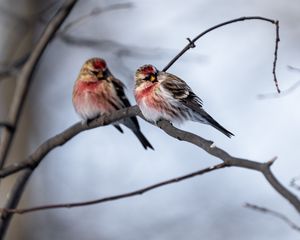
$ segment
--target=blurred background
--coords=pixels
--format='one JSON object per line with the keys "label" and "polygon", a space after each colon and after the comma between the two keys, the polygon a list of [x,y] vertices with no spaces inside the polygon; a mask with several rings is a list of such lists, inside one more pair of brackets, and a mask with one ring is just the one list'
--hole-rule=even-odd
{"label": "blurred background", "polygon": [[[48,46],[38,65],[9,159],[9,163],[22,160],[48,138],[62,131],[79,120],[72,106],[71,97],[74,82],[84,61],[92,56],[105,58],[111,71],[127,85],[127,94],[133,104],[133,74],[136,68],[149,62],[161,70],[187,43],[186,37],[192,38],[213,25],[242,16],[262,16],[279,20],[281,40],[279,45],[277,73],[281,90],[288,89],[300,80],[300,72],[287,66],[300,67],[300,6],[297,0],[254,0],[250,1],[190,0],[99,1],[88,0],[78,2],[58,33]],[[79,208],[42,211],[14,217],[7,234],[7,239],[40,240],[63,239],[137,239],[208,239],[212,240],[231,239],[279,239],[292,240],[299,238],[299,233],[277,218],[247,209],[243,205],[248,202],[282,212],[296,223],[300,222],[299,216],[293,207],[270,186],[261,174],[244,169],[228,168],[155,190],[140,196],[102,204]],[[187,123],[179,127],[213,141],[232,155],[263,162],[279,156],[272,169],[280,181],[287,187],[292,178],[300,174],[299,122],[300,116],[297,105],[300,95],[300,89],[296,89],[285,95],[274,97],[275,89],[272,73],[275,33],[275,25],[260,21],[247,21],[226,26],[210,33],[196,43],[197,47],[187,53],[168,70],[184,79],[203,100],[205,110],[236,136],[229,139],[211,127],[197,123]],[[196,147],[169,137],[158,128],[140,120],[142,130],[156,150],[145,151],[132,133],[126,129],[123,135],[111,126],[103,127],[81,133],[63,146],[52,151],[34,172],[29,181],[19,206],[24,207],[46,204],[89,200],[130,191],[221,162]],[[0,0],[0,71],[0,119],[5,119],[9,108],[19,67],[32,49],[46,24],[64,1],[12,0]],[[13,182],[14,177],[8,177],[1,186],[1,207],[5,198],[5,194]]]}

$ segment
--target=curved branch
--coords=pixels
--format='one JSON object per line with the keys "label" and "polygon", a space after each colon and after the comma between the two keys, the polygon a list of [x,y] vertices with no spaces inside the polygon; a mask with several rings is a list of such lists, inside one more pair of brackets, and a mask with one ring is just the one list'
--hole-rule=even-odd
{"label": "curved branch", "polygon": [[122,119],[126,117],[132,117],[137,115],[140,111],[137,106],[133,106],[133,107],[122,109],[115,112],[110,115],[105,115],[96,119],[92,121],[87,124],[83,125],[79,122],[70,127],[61,133],[54,136],[54,137],[50,138],[39,146],[35,151],[24,160],[18,163],[15,163],[4,168],[0,172],[0,178],[3,178],[26,168],[35,169],[44,157],[51,151],[55,148],[64,144],[69,140],[81,132],[90,129],[111,124]]}
{"label": "curved branch", "polygon": [[299,87],[300,87],[300,81],[298,81],[296,82],[288,88],[282,91],[281,92],[280,94],[276,93],[272,93],[260,94],[257,95],[258,99],[263,100],[267,99],[276,98],[284,97],[290,94],[294,91]]}
{"label": "curved branch", "polygon": [[274,82],[278,93],[280,93],[280,90],[278,85],[278,81],[276,75],[276,69],[278,50],[278,44],[280,40],[279,35],[279,21],[258,16],[250,16],[246,17],[242,17],[230,20],[216,25],[208,29],[201,33],[193,39],[187,38],[187,39],[189,43],[172,59],[162,71],[167,71],[184,53],[190,49],[196,47],[195,42],[203,36],[212,31],[216,29],[233,23],[238,22],[249,20],[260,20],[268,22],[275,24],[276,28],[276,36],[275,43],[274,56],[272,73],[274,77]]}
{"label": "curved branch", "polygon": [[88,13],[79,17],[65,25],[61,31],[59,31],[59,36],[61,33],[65,33],[67,32],[72,28],[78,24],[81,23],[91,17],[99,15],[103,13],[118,10],[124,10],[132,8],[134,6],[133,3],[129,2],[124,2],[126,3],[118,3],[107,6],[102,8],[100,7],[94,8]]}
{"label": "curved branch", "polygon": [[285,222],[293,229],[297,231],[300,231],[300,226],[297,225],[287,217],[281,213],[267,208],[263,207],[248,203],[246,203],[245,206],[247,208],[263,213],[272,215],[280,219]]}
{"label": "curved branch", "polygon": [[[33,71],[35,70],[37,63],[49,42],[71,10],[75,4],[77,0],[67,0],[58,12],[53,18],[48,25],[42,35],[22,69],[17,80],[17,85],[15,91],[13,100],[10,109],[8,117],[8,123],[16,129],[25,100],[31,83]],[[2,168],[4,164],[9,150],[14,136],[14,131],[12,131],[8,128],[4,128],[1,136],[0,145],[0,168]]]}
{"label": "curved branch", "polygon": [[210,154],[224,161],[228,166],[232,166],[254,170],[262,173],[267,180],[275,190],[291,203],[300,214],[300,202],[296,195],[291,192],[280,183],[272,173],[270,168],[276,158],[273,159],[266,163],[262,163],[245,159],[233,157],[225,151],[213,145],[213,142],[207,140],[203,138],[192,133],[181,130],[174,127],[170,122],[166,121],[158,121],[158,126],[169,135],[179,140],[189,142],[201,148]]}
{"label": "curved branch", "polygon": [[160,187],[171,184],[175,183],[207,173],[216,170],[227,167],[226,163],[222,163],[214,166],[202,169],[195,172],[174,178],[154,184],[134,191],[102,198],[94,200],[82,202],[70,203],[57,204],[45,205],[29,208],[10,209],[4,208],[0,209],[3,213],[23,214],[31,212],[51,209],[66,208],[80,207],[90,205],[98,204],[106,202],[113,201],[134,196],[141,195],[147,192]]}
{"label": "curved branch", "polygon": [[[261,173],[275,190],[293,205],[298,212],[300,212],[300,202],[296,195],[291,192],[280,183],[273,174],[270,168],[276,158],[274,158],[266,163],[262,163],[246,159],[234,157],[222,149],[215,146],[213,142],[205,139],[195,134],[181,130],[175,127],[168,121],[163,120],[156,123],[161,129],[168,135],[181,141],[185,141],[194,144],[208,153],[220,159],[228,166],[250,169]],[[103,116],[94,120],[88,125],[81,125],[78,123],[74,125],[65,131],[51,138],[44,143],[31,155],[17,166],[12,165],[4,169],[0,172],[2,177],[6,176],[13,173],[26,168],[32,171],[37,167],[40,162],[52,149],[65,143],[70,139],[82,131],[100,126],[104,126],[120,120],[123,118],[130,117],[137,115],[144,119],[142,114],[137,106],[132,107],[116,111],[110,115]]]}

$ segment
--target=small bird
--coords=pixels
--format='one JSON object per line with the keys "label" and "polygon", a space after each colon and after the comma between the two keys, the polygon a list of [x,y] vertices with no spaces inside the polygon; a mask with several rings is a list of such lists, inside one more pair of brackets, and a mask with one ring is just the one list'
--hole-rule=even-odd
{"label": "small bird", "polygon": [[[76,111],[83,121],[83,123],[87,122],[101,115],[111,113],[117,110],[131,106],[131,105],[124,92],[125,85],[121,81],[114,77],[108,68],[106,62],[100,58],[91,58],[85,62],[81,69],[73,89],[73,97],[72,99],[74,107]],[[153,147],[140,130],[140,127],[136,117],[130,117],[113,124],[122,133],[124,132],[118,123],[123,123],[126,127],[130,128],[142,144],[145,149],[149,148],[153,149]]]}
{"label": "small bird", "polygon": [[163,71],[159,71],[152,65],[144,65],[137,69],[135,76],[135,98],[138,105],[145,118],[150,121],[153,122],[163,119],[173,122],[181,123],[185,120],[190,120],[210,125],[220,131],[227,136],[230,137],[234,135],[223,127],[208,114],[202,107],[202,101],[192,90],[187,84],[186,82],[174,75]]}

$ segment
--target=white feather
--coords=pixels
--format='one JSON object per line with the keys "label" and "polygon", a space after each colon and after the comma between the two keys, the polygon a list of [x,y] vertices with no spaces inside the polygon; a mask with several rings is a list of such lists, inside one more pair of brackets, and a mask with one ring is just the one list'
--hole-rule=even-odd
{"label": "white feather", "polygon": [[98,115],[102,113],[99,111],[99,107],[92,101],[88,92],[87,92],[83,95],[82,95],[80,100],[80,104],[75,105],[76,112],[77,112],[84,122],[89,119],[92,119],[98,116]]}

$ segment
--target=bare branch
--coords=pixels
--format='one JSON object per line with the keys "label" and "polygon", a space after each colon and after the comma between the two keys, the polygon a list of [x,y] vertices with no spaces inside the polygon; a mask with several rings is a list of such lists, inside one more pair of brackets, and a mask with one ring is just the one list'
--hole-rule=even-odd
{"label": "bare branch", "polygon": [[70,127],[61,133],[49,139],[42,144],[30,155],[23,161],[11,165],[0,170],[0,178],[2,178],[17,172],[23,169],[28,168],[33,170],[47,154],[55,148],[64,144],[69,140],[81,132],[85,130],[91,129],[102,126],[105,126],[122,119],[128,117],[136,116],[139,111],[139,107],[135,106],[128,108],[122,109],[115,112],[110,115],[105,115],[96,119],[92,121],[88,124],[83,125],[79,122]]}
{"label": "bare branch", "polygon": [[[22,69],[18,77],[16,89],[14,95],[13,101],[11,105],[8,117],[8,124],[12,126],[16,130],[19,119],[32,79],[32,74],[36,67],[37,63],[48,44],[58,29],[70,12],[77,1],[78,0],[66,0],[65,2],[49,23],[43,33]],[[18,181],[15,183],[13,188],[6,203],[6,208],[13,208],[17,205],[22,194],[26,183],[32,171],[30,169],[24,171],[25,173],[20,176]],[[3,130],[0,141],[0,168],[2,168],[4,164],[14,136],[15,131],[11,131],[11,128],[5,127]],[[1,214],[0,227],[0,239],[3,239],[11,218],[11,214]]]}
{"label": "bare branch", "polygon": [[253,204],[247,203],[246,202],[245,207],[265,214],[269,214],[276,217],[280,219],[286,223],[293,229],[300,232],[300,226],[297,225],[287,217],[281,213],[278,212],[267,208],[258,206]]}
{"label": "bare branch", "polygon": [[292,85],[288,88],[280,92],[280,94],[276,93],[272,93],[260,94],[257,95],[258,99],[262,100],[266,99],[279,98],[284,97],[290,94],[297,89],[300,85],[300,81],[298,81]]}
{"label": "bare branch", "polygon": [[[175,127],[169,121],[162,120],[156,124],[166,133],[172,137],[181,141],[185,141],[193,144],[201,148],[211,155],[212,155],[220,159],[228,166],[244,168],[254,170],[262,173],[266,179],[276,191],[280,194],[294,206],[299,213],[300,211],[300,202],[298,198],[280,183],[272,173],[270,168],[276,158],[274,158],[269,161],[262,163],[246,159],[238,158],[232,156],[222,149],[214,145],[213,142],[207,140],[195,134],[181,130]],[[77,134],[82,131],[100,126],[105,126],[126,117],[131,117],[137,114],[141,117],[144,118],[137,106],[134,106],[129,108],[116,111],[110,115],[103,116],[92,121],[89,126],[78,123],[74,125],[65,131],[48,140],[44,143],[32,154],[25,160],[16,165],[12,165],[5,168],[0,172],[1,178],[21,170],[25,168],[34,170],[45,156],[53,149],[58,146],[62,145]]]}
{"label": "bare branch", "polygon": [[179,182],[191,178],[202,175],[209,172],[223,168],[227,167],[225,163],[221,163],[211,167],[206,168],[181,176],[164,181],[145,187],[134,191],[102,198],[94,200],[82,202],[57,204],[45,205],[29,208],[10,209],[4,208],[0,209],[0,211],[5,213],[22,214],[37,211],[51,209],[80,207],[84,206],[98,204],[106,202],[113,201],[125,198],[141,195],[147,192],[163,186]]}
{"label": "bare branch", "polygon": [[[283,97],[288,95],[298,88],[300,85],[300,81],[297,81],[288,88],[285,90],[281,91],[281,94],[275,93],[258,94],[257,97],[262,100],[266,99],[277,98]],[[287,68],[292,71],[299,73],[300,72],[300,68],[294,67],[290,65],[288,65]]]}
{"label": "bare branch", "polygon": [[[76,0],[67,0],[63,6],[50,22],[29,57],[22,69],[19,75],[17,80],[17,84],[14,95],[13,101],[11,105],[8,117],[8,121],[16,130],[19,119],[31,82],[31,78],[32,74],[36,67],[37,63],[49,42],[64,20],[76,2]],[[14,131],[12,131],[8,128],[4,128],[0,141],[0,169],[4,165],[8,152],[14,136]]]}
{"label": "bare branch", "polygon": [[88,19],[88,18],[96,16],[102,14],[106,12],[112,11],[119,10],[129,9],[133,7],[133,3],[129,2],[125,3],[121,3],[113,4],[105,7],[99,8],[101,7],[95,8],[94,8],[88,13],[72,21],[65,25],[65,27],[60,31],[58,32],[59,36],[60,34],[68,32],[71,28]]}
{"label": "bare branch", "polygon": [[274,82],[278,93],[280,93],[280,91],[276,75],[276,69],[278,50],[278,44],[280,40],[279,35],[279,21],[277,21],[270,19],[258,16],[250,16],[248,17],[242,17],[224,22],[220,24],[218,24],[208,29],[201,33],[193,39],[187,38],[187,39],[189,43],[172,59],[162,71],[167,71],[183,54],[187,51],[192,48],[195,48],[195,42],[203,36],[212,31],[216,29],[224,26],[230,24],[247,20],[260,20],[269,22],[276,25],[276,34],[275,45],[274,56],[273,67],[272,71],[274,78]]}
{"label": "bare branch", "polygon": [[[296,209],[300,214],[300,202],[296,195],[291,192],[280,183],[272,173],[270,168],[274,161],[274,159],[265,163],[262,163],[240,158],[237,158],[232,156],[222,149],[215,146],[211,147],[213,142],[207,140],[201,137],[189,132],[184,131],[174,127],[170,122],[166,121],[159,121],[157,124],[161,129],[169,135],[179,140],[189,142],[201,148],[211,155],[212,155],[224,161],[228,166],[232,166],[254,170],[262,173],[267,180],[275,190],[291,203]],[[140,114],[141,118],[143,116]]]}

